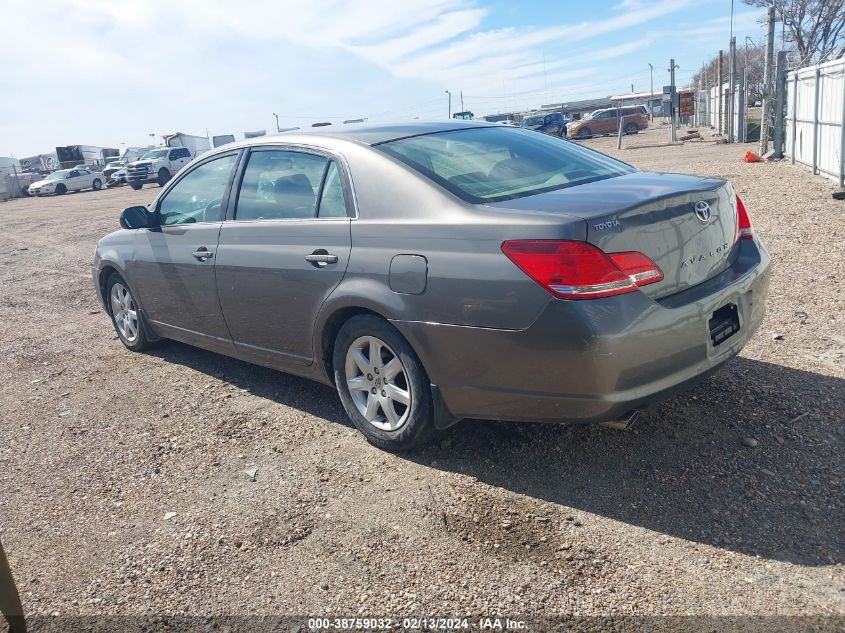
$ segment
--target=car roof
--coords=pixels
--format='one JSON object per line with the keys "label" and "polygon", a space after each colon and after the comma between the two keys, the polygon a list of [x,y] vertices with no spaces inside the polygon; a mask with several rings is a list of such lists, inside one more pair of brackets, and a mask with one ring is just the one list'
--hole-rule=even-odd
{"label": "car roof", "polygon": [[451,120],[447,121],[380,124],[353,124],[324,126],[290,131],[275,135],[260,136],[224,146],[229,149],[236,147],[288,142],[295,137],[297,142],[303,142],[303,137],[315,139],[324,138],[333,138],[355,142],[371,146],[404,138],[440,132],[487,127],[502,127],[494,123],[483,121]]}

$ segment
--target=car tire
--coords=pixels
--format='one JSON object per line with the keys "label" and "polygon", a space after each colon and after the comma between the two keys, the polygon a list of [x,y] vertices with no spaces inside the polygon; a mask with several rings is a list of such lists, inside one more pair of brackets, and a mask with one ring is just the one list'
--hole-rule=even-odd
{"label": "car tire", "polygon": [[62,195],[66,193],[67,191],[67,187],[63,184],[59,184],[56,186],[55,193],[58,195]]}
{"label": "car tire", "polygon": [[577,137],[582,139],[589,138],[593,136],[592,130],[588,127],[586,127],[578,130]]}
{"label": "car tire", "polygon": [[96,191],[100,190],[102,186],[102,183],[100,179],[94,179],[94,180],[92,184],[92,188],[95,192]]}
{"label": "car tire", "polygon": [[160,187],[162,187],[171,179],[171,175],[169,171],[165,168],[161,168],[158,172],[157,178],[157,182]]}
{"label": "car tire", "polygon": [[636,134],[639,132],[639,128],[637,124],[635,123],[630,123],[624,126],[624,133],[627,134]]}
{"label": "car tire", "polygon": [[139,352],[149,348],[153,343],[147,335],[147,328],[143,313],[140,309],[126,281],[117,273],[112,273],[107,280],[105,290],[105,300],[108,312],[118,337],[126,348],[135,352]]}
{"label": "car tire", "polygon": [[137,183],[130,183],[131,188],[134,190],[139,190],[142,188],[143,184]]}
{"label": "car tire", "polygon": [[[373,315],[358,315],[348,320],[340,329],[336,337],[333,354],[334,379],[343,407],[356,428],[376,447],[389,451],[407,451],[420,447],[432,440],[436,434],[430,381],[417,355],[397,330],[383,319]],[[378,353],[378,358],[371,358],[374,352]]]}

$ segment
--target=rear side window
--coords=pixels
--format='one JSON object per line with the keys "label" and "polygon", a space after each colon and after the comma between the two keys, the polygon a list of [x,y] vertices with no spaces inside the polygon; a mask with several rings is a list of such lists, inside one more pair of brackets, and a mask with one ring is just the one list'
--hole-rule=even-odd
{"label": "rear side window", "polygon": [[347,217],[347,209],[340,172],[335,162],[319,155],[296,151],[282,150],[251,151],[244,173],[235,210],[235,220],[266,220]]}
{"label": "rear side window", "polygon": [[244,173],[237,202],[235,220],[263,220],[312,218],[316,216],[317,195],[328,159],[318,155],[281,150],[251,151]]}
{"label": "rear side window", "polygon": [[631,173],[637,171],[631,166],[568,141],[515,128],[491,127],[442,132],[381,143],[376,148],[394,157],[466,201],[473,203],[493,202],[522,197]]}
{"label": "rear side window", "polygon": [[344,197],[340,173],[334,161],[330,161],[327,168],[318,210],[318,217],[324,218],[329,217],[347,217],[347,210]]}

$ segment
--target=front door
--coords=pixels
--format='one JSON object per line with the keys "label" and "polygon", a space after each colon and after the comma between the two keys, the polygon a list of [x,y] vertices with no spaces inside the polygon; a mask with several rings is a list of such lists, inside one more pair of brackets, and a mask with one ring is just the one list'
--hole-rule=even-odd
{"label": "front door", "polygon": [[288,149],[264,148],[250,151],[232,218],[222,225],[216,258],[217,287],[224,316],[236,348],[257,362],[274,366],[308,364],[313,360],[312,338],[315,318],[323,302],[343,278],[351,249],[350,226],[351,199],[348,180],[338,161],[327,155]]}
{"label": "front door", "polygon": [[237,160],[237,151],[199,164],[181,177],[158,198],[153,209],[157,227],[137,231],[135,238],[135,259],[129,268],[129,280],[149,320],[167,336],[213,349],[225,350],[231,348],[231,339],[221,312],[216,287],[214,266],[223,213]]}

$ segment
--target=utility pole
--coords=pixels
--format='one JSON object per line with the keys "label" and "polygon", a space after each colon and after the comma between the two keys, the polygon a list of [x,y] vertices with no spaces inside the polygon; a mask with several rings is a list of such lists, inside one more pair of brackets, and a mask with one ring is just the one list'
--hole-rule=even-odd
{"label": "utility pole", "polygon": [[452,115],[451,108],[451,93],[449,90],[445,90],[445,92],[448,96],[448,117],[450,120]]}
{"label": "utility pole", "polygon": [[460,92],[461,110],[462,112],[465,111],[464,104],[464,102],[462,94],[462,89]]}
{"label": "utility pole", "polygon": [[743,67],[739,75],[739,89],[737,101],[737,119],[738,123],[737,138],[737,142],[746,143],[747,131],[747,67]]}
{"label": "utility pole", "polygon": [[722,75],[723,59],[723,51],[719,50],[718,55],[717,68],[716,72],[717,90],[718,99],[717,103],[718,109],[717,108],[718,122],[717,131],[720,135],[725,130],[724,121],[723,98],[723,79]]}
{"label": "utility pole", "polygon": [[675,60],[670,58],[670,65],[669,69],[670,73],[670,119],[669,139],[671,143],[677,141],[677,135],[676,131],[677,123],[677,113],[676,102],[677,96],[675,82],[675,69],[679,67],[675,65]]}
{"label": "utility pole", "polygon": [[653,86],[653,72],[654,68],[652,64],[648,63],[650,70],[650,91],[649,104],[650,122],[653,122],[654,117],[653,116],[653,97],[654,93]]}
{"label": "utility pole", "polygon": [[737,78],[736,67],[736,38],[731,36],[729,52],[729,92],[728,125],[728,142],[733,144],[736,140],[736,131],[734,125],[734,114],[736,110],[736,82]]}
{"label": "utility pole", "polygon": [[279,119],[279,115],[275,113],[273,113],[273,115],[275,118],[276,123],[277,133],[280,133]]}
{"label": "utility pole", "polygon": [[783,158],[784,140],[784,130],[783,128],[785,113],[786,79],[786,51],[780,49],[777,56],[774,103],[773,140],[773,157],[778,159]]}
{"label": "utility pole", "polygon": [[765,53],[763,96],[760,135],[760,155],[763,156],[768,152],[768,146],[769,124],[772,96],[771,84],[772,80],[775,19],[775,10],[774,6],[770,6],[768,10],[767,25],[767,37]]}

